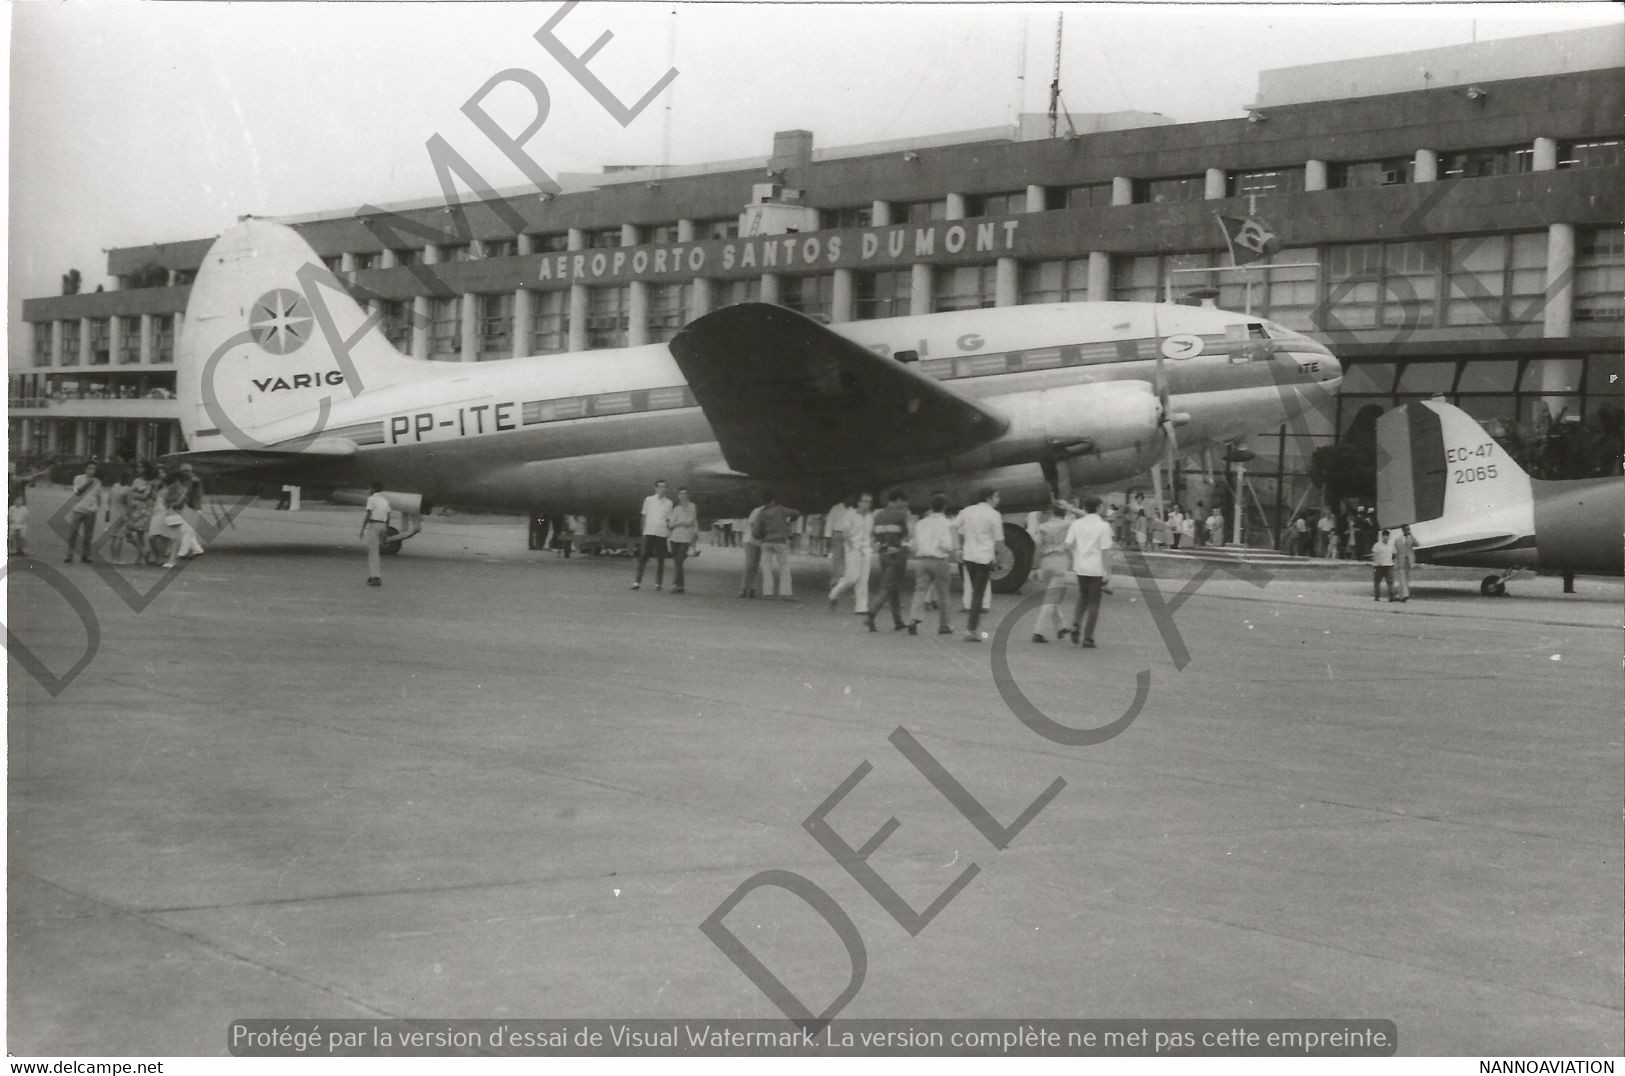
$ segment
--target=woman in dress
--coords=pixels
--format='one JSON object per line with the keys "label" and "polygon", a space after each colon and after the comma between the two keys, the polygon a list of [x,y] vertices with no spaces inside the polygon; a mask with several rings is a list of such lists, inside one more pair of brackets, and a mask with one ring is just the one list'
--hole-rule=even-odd
{"label": "woman in dress", "polygon": [[152,462],[148,461],[141,464],[139,472],[131,483],[126,499],[126,510],[124,520],[126,539],[138,564],[152,563],[148,539],[152,514],[157,494],[157,470]]}

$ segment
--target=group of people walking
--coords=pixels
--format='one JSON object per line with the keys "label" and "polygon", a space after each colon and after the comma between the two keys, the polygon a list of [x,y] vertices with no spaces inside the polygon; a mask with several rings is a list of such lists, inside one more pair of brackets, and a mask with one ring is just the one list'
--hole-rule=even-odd
{"label": "group of people walking", "polygon": [[[107,524],[107,561],[174,568],[180,559],[204,554],[204,547],[185,512],[202,509],[203,486],[188,463],[165,469],[148,460],[135,468],[104,469],[95,462],[86,463],[81,473],[74,477],[66,517],[69,527],[65,562],[91,563],[98,523]],[[11,553],[26,555],[27,483],[13,483],[8,521]]]}

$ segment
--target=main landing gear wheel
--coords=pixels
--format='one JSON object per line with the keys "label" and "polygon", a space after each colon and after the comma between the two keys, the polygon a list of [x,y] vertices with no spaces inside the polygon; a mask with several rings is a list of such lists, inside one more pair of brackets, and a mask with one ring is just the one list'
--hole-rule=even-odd
{"label": "main landing gear wheel", "polygon": [[394,556],[399,554],[402,545],[401,541],[397,540],[400,530],[392,525],[388,525],[379,548],[380,554],[386,556]]}
{"label": "main landing gear wheel", "polygon": [[1482,580],[1480,586],[1481,594],[1488,596],[1503,596],[1507,590],[1504,578],[1494,575],[1488,575]]}
{"label": "main landing gear wheel", "polygon": [[1003,526],[1005,551],[997,555],[991,574],[991,586],[994,593],[1007,594],[1018,593],[1032,573],[1034,544],[1026,530],[1006,522]]}

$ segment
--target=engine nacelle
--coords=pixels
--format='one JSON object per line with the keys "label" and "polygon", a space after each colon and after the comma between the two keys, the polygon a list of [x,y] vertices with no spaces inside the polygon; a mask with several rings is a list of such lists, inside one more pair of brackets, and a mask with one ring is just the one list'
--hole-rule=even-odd
{"label": "engine nacelle", "polygon": [[[421,494],[387,490],[383,493],[388,500],[393,511],[409,514],[427,514],[433,509]],[[369,490],[353,489],[335,489],[329,494],[329,498],[334,504],[364,506],[370,494]]]}
{"label": "engine nacelle", "polygon": [[986,401],[1011,418],[1011,429],[996,447],[997,464],[1039,460],[1060,461],[1084,456],[1137,457],[1144,454],[1153,459],[1161,448],[1160,407],[1153,387],[1145,381],[1122,381],[1068,385]]}

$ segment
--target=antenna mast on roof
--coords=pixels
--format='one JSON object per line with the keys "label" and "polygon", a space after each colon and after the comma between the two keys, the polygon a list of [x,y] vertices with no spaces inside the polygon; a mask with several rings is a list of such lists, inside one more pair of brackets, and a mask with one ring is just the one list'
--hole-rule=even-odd
{"label": "antenna mast on roof", "polygon": [[[675,78],[666,88],[663,121],[661,161],[656,178],[665,179],[670,163]],[[668,70],[675,69],[677,42],[677,11],[674,7],[670,12],[668,47]]]}
{"label": "antenna mast on roof", "polygon": [[[1055,48],[1053,76],[1050,88],[1049,111],[1049,136],[1053,139],[1057,134],[1058,120],[1061,113],[1065,110],[1060,88],[1060,81],[1063,37],[1064,13],[1058,14]],[[1069,136],[1076,137],[1077,133],[1067,111],[1066,120]]]}

